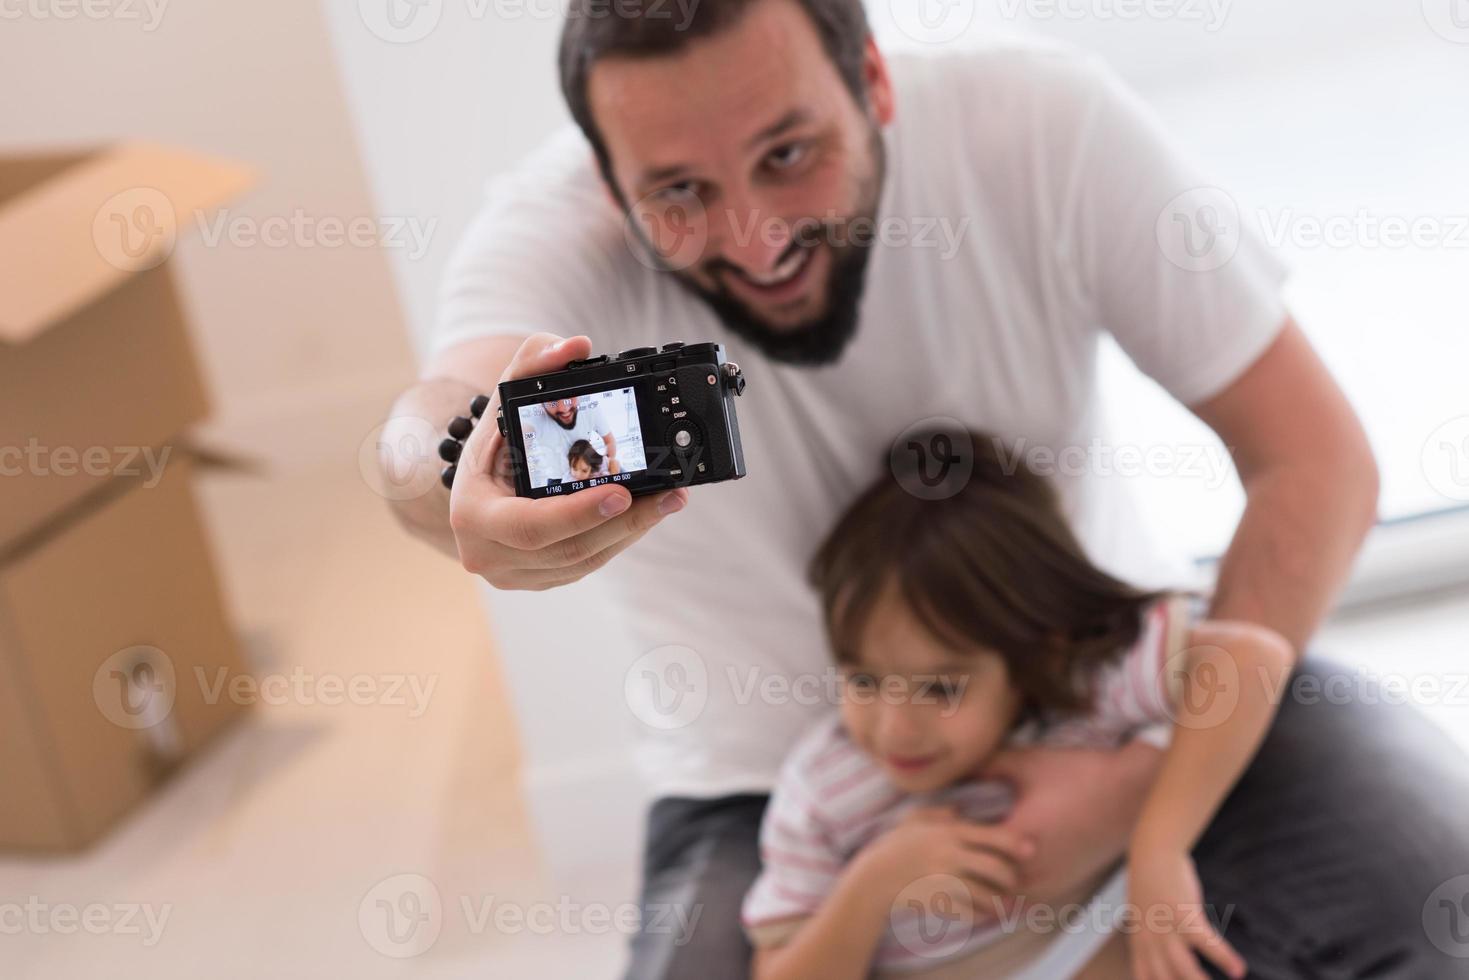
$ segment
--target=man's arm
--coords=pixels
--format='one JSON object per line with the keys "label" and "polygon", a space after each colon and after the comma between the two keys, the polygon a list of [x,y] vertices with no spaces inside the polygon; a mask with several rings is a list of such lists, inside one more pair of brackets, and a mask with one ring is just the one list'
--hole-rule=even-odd
{"label": "man's arm", "polygon": [[1254,622],[1281,633],[1302,652],[1344,583],[1363,540],[1376,518],[1379,484],[1377,467],[1361,424],[1344,395],[1293,319],[1288,321],[1267,351],[1221,394],[1191,408],[1231,449],[1248,503],[1220,567],[1210,618]]}
{"label": "man's arm", "polygon": [[[547,333],[526,337],[495,337],[458,344],[426,363],[422,381],[405,391],[394,405],[379,442],[380,464],[390,486],[413,488],[414,492],[389,495],[393,512],[405,527],[498,588],[540,590],[570,583],[599,568],[687,501],[687,490],[680,489],[633,500],[624,486],[609,485],[555,499],[525,500],[517,497],[507,474],[503,440],[493,422],[497,406],[494,392],[500,380],[560,370],[570,360],[590,356],[591,342],[584,336],[563,340]],[[452,495],[439,484],[436,447],[453,416],[467,414],[470,399],[481,392],[492,396],[484,419],[465,442]]]}

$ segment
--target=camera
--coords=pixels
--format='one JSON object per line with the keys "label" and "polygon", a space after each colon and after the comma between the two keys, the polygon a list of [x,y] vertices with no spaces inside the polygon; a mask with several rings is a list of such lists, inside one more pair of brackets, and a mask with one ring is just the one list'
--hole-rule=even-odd
{"label": "camera", "polygon": [[738,365],[727,360],[719,343],[667,343],[660,348],[642,347],[570,362],[563,371],[500,383],[497,424],[509,447],[518,496],[534,498],[563,495],[615,481],[635,495],[744,477],[745,469],[734,399],[743,393],[746,382]]}

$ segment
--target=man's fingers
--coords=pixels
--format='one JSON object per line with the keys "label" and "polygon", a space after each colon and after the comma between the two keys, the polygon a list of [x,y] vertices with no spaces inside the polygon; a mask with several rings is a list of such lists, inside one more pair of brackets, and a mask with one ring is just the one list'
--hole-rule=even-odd
{"label": "man's fingers", "polygon": [[665,503],[675,497],[680,505],[686,501],[688,491],[682,488],[660,494],[635,498],[626,511],[600,524],[560,540],[540,549],[517,555],[517,566],[526,569],[568,569],[591,562],[604,551],[623,542],[640,537],[659,523],[671,510],[664,512]]}
{"label": "man's fingers", "polygon": [[1001,855],[1018,864],[1033,856],[1035,848],[1030,840],[1007,826],[966,823],[955,829],[962,844],[969,848],[987,850]]}
{"label": "man's fingers", "polygon": [[978,890],[970,888],[976,895],[984,899],[999,895],[1012,895],[1019,886],[1019,876],[1016,868],[1002,857],[986,851],[966,851],[961,858],[963,874],[974,884],[980,886]]}
{"label": "man's fingers", "polygon": [[549,333],[540,333],[529,336],[511,360],[500,380],[507,381],[563,370],[569,361],[587,358],[591,352],[591,340],[583,335],[565,338]]}
{"label": "man's fingers", "polygon": [[633,499],[624,487],[609,484],[603,487],[562,496],[536,499],[507,496],[484,504],[485,531],[491,540],[518,551],[536,552],[598,527],[629,510]]}
{"label": "man's fingers", "polygon": [[1210,925],[1206,934],[1191,934],[1186,938],[1190,945],[1227,975],[1234,978],[1239,978],[1245,976],[1247,969],[1246,961],[1222,935]]}

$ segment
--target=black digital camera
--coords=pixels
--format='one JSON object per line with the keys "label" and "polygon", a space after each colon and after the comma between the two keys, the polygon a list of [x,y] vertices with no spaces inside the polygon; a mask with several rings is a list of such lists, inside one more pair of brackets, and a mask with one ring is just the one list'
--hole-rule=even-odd
{"label": "black digital camera", "polygon": [[739,365],[727,361],[720,343],[669,343],[660,348],[644,347],[572,362],[559,372],[500,383],[497,425],[511,452],[517,495],[534,498],[566,494],[612,482],[623,484],[633,495],[744,477],[745,469],[734,400],[746,387]]}

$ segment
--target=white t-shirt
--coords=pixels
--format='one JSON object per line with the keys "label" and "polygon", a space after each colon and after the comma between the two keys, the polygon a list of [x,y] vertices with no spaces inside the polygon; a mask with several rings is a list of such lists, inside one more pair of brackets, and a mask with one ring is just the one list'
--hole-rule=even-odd
{"label": "white t-shirt", "polygon": [[[702,302],[635,259],[579,132],[563,132],[490,188],[488,202],[462,243],[446,279],[433,349],[492,334],[588,334],[600,353],[678,340],[722,342],[749,382],[737,406],[748,473],[744,479],[695,489],[684,511],[661,524],[600,574],[617,594],[635,647],[650,654],[646,684],[628,684],[643,726],[638,764],[658,794],[703,796],[770,789],[786,751],[833,707],[824,690],[831,671],[816,599],[804,576],[811,553],[850,501],[883,471],[894,439],[919,420],[950,417],[1032,451],[1088,447],[1100,431],[1096,358],[1101,333],[1109,331],[1138,365],[1183,403],[1193,404],[1220,392],[1265,350],[1285,320],[1281,266],[1248,236],[1230,261],[1211,271],[1191,271],[1165,257],[1156,230],[1171,200],[1207,183],[1171,150],[1151,115],[1097,60],[1060,47],[1005,41],[975,50],[891,57],[897,118],[885,131],[888,165],[878,219],[905,221],[910,245],[890,235],[873,248],[857,334],[837,364],[813,368],[773,363],[728,331]],[[1121,478],[1078,475],[1059,467],[1056,481],[1077,534],[1099,564],[1144,586],[1171,584],[1186,574],[1181,557],[1160,546],[1168,528],[1148,529]]]}

